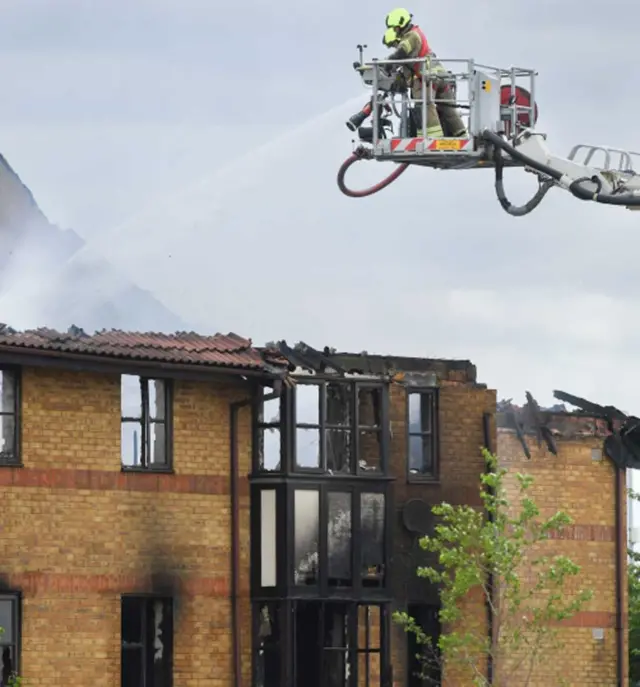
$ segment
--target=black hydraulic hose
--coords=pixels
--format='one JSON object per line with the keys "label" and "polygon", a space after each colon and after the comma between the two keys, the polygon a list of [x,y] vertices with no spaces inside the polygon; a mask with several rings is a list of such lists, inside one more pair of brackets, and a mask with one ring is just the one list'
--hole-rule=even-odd
{"label": "black hydraulic hose", "polygon": [[[591,178],[583,177],[569,184],[569,190],[573,195],[582,200],[620,206],[629,206],[640,207],[640,196],[628,192],[617,194],[600,194],[601,183],[597,177]],[[513,158],[559,182],[562,177],[562,173],[544,164],[537,161],[522,153],[508,143],[502,137],[486,129],[483,133],[483,138],[498,148],[502,149]],[[594,183],[599,187],[595,192],[587,189],[582,185],[587,182]]]}
{"label": "black hydraulic hose", "polygon": [[585,181],[596,181],[589,178],[583,178],[575,181],[568,187],[573,195],[582,200],[589,201],[589,200],[605,204],[621,206],[629,206],[640,207],[640,196],[634,194],[629,192],[625,192],[617,194],[602,194],[598,191],[594,192],[584,188],[582,185]]}
{"label": "black hydraulic hose", "polygon": [[483,133],[483,138],[497,147],[508,153],[511,157],[520,161],[525,165],[533,168],[557,181],[563,177],[562,173],[542,163],[540,163],[522,153],[508,143],[502,137],[486,129]]}
{"label": "black hydraulic hose", "polygon": [[532,198],[525,204],[521,206],[514,206],[509,200],[506,195],[504,187],[503,178],[504,162],[501,155],[500,149],[496,147],[494,156],[495,168],[495,188],[497,197],[503,209],[512,216],[519,217],[527,215],[537,208],[548,192],[553,187],[554,182],[548,180],[540,183],[539,188]]}

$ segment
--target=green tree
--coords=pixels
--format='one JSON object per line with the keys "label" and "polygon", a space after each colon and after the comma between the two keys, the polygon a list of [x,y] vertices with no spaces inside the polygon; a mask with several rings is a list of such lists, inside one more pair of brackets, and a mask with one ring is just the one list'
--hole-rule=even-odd
{"label": "green tree", "polygon": [[[640,684],[640,555],[629,547],[628,554],[628,638],[629,664],[629,679],[630,685]],[[629,489],[628,494],[632,500],[640,500],[640,494]]]}
{"label": "green tree", "polygon": [[[486,669],[487,660],[491,660],[495,670],[493,686],[498,687],[525,687],[530,683],[534,668],[550,648],[559,647],[558,624],[578,612],[592,596],[591,590],[580,590],[570,595],[567,582],[579,575],[581,568],[568,557],[544,555],[544,542],[573,522],[567,513],[559,512],[547,518],[541,516],[539,508],[529,494],[533,481],[532,476],[516,473],[517,495],[509,501],[505,484],[506,469],[500,467],[495,456],[483,449],[488,471],[481,478],[480,492],[485,510],[466,505],[458,506],[443,503],[432,508],[437,523],[432,536],[426,536],[420,540],[421,547],[434,555],[434,566],[419,567],[416,573],[439,587],[442,632],[435,647],[409,614],[397,612],[394,619],[415,635],[424,665],[436,662],[450,669],[463,669],[475,687],[489,686]],[[493,638],[489,638],[485,623],[469,624],[469,619],[465,620],[465,603],[472,591],[479,591],[493,613]],[[442,685],[448,685],[446,671]],[[430,684],[424,670],[425,684]]]}
{"label": "green tree", "polygon": [[[20,687],[22,683],[21,678],[14,672],[9,678],[6,687]],[[5,632],[4,628],[0,627],[0,638]],[[2,677],[0,674],[0,679]]]}

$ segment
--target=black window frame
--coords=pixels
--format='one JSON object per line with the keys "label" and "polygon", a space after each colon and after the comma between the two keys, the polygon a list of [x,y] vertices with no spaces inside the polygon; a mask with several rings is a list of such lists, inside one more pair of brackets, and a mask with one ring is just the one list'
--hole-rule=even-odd
{"label": "black window frame", "polygon": [[[334,652],[342,653],[349,667],[350,677],[348,683],[350,687],[381,687],[391,683],[391,602],[387,600],[357,600],[345,598],[297,599],[270,601],[253,601],[252,606],[252,684],[287,685],[299,684],[301,679],[298,647],[301,642],[307,642],[306,650],[315,655],[312,664],[318,667],[318,682],[328,678],[327,672],[329,663],[326,659]],[[279,633],[270,650],[278,652],[278,657],[270,664],[279,672],[278,679],[272,675],[272,682],[260,682],[264,643],[260,635],[261,612],[266,605],[273,609],[271,617],[278,617]],[[344,636],[334,644],[328,639],[326,631],[327,609],[337,609],[344,619]],[[306,609],[315,613],[315,623],[305,624],[306,632],[299,627],[299,611]],[[379,673],[378,677],[368,671],[371,664],[367,659],[363,672],[361,657],[379,656]],[[376,608],[379,621],[377,627],[371,623],[370,615],[361,609]],[[366,625],[360,625],[364,615]]]}
{"label": "black window frame", "polygon": [[0,467],[22,467],[21,444],[22,414],[22,405],[21,401],[22,393],[22,372],[21,368],[14,366],[0,364],[0,377],[7,373],[13,378],[13,391],[14,403],[12,411],[3,411],[0,403],[0,424],[4,417],[14,417],[13,438],[13,451],[11,456],[6,457],[0,453]]}
{"label": "black window frame", "polygon": [[[257,475],[283,474],[328,476],[334,479],[343,479],[355,476],[372,479],[379,479],[389,474],[390,431],[389,426],[389,384],[382,380],[343,378],[297,378],[294,386],[284,389],[280,398],[278,422],[273,422],[264,417],[264,404],[260,397],[256,400],[255,407],[253,472]],[[350,463],[349,470],[330,472],[328,467],[327,434],[332,431],[344,431],[350,434],[349,455]],[[326,422],[327,401],[327,388],[331,385],[342,385],[349,389],[349,423]],[[299,429],[319,431],[319,466],[301,466],[297,464],[297,435]],[[297,400],[297,388],[306,386],[318,388],[319,403],[317,423],[298,422],[296,410]],[[261,465],[264,436],[264,432],[277,428],[280,433],[280,465],[274,469],[266,469]],[[379,393],[379,424],[373,425],[362,424],[360,420],[360,393],[363,389]],[[379,438],[379,448],[378,467],[361,467],[360,462],[361,433],[376,433]]]}
{"label": "black window frame", "polygon": [[[393,503],[391,491],[388,485],[368,481],[358,478],[348,482],[338,483],[332,480],[314,483],[304,482],[292,483],[287,491],[286,511],[289,515],[285,521],[290,547],[286,557],[287,563],[284,574],[289,597],[311,597],[329,599],[335,596],[357,599],[387,597],[391,583],[390,571],[393,536]],[[318,559],[316,581],[310,584],[298,584],[295,579],[295,525],[296,521],[295,502],[296,491],[310,491],[317,492],[319,505]],[[328,514],[330,495],[336,493],[349,493],[351,497],[350,545],[351,571],[351,585],[330,585],[329,568]],[[362,526],[362,497],[365,493],[380,495],[384,498],[382,534],[382,561],[383,569],[378,577],[365,575],[363,566],[364,556]]]}
{"label": "black window frame", "polygon": [[[139,465],[124,465],[123,460],[123,448],[121,443],[120,459],[122,471],[131,472],[150,472],[173,473],[173,416],[174,380],[169,378],[136,374],[121,374],[120,378],[121,388],[121,407],[122,405],[122,381],[124,377],[137,377],[140,384],[141,416],[137,417],[124,416],[121,409],[120,417],[121,437],[122,442],[122,428],[125,423],[137,424],[141,427],[140,460]],[[160,424],[164,424],[164,443],[165,459],[164,463],[147,463],[147,453],[151,444],[151,426]],[[149,402],[149,386],[150,382],[162,382],[164,397],[164,420],[150,417]]]}
{"label": "black window frame", "polygon": [[[278,413],[277,420],[264,417],[264,396],[269,396],[274,392],[268,387],[263,387],[254,403],[253,456],[254,472],[266,475],[283,472],[286,468],[284,461],[286,457],[286,431],[287,427],[286,414],[286,404],[287,398],[285,394],[280,395],[277,399],[272,398],[269,402],[277,400],[278,406]],[[264,456],[264,433],[275,429],[279,435],[280,455],[279,460],[275,468],[269,469],[265,468],[262,463]]]}
{"label": "black window frame", "polygon": [[12,604],[12,626],[13,642],[8,642],[3,639],[6,635],[7,628],[2,628],[6,631],[0,637],[0,681],[2,678],[2,674],[3,664],[1,658],[6,646],[13,647],[13,654],[14,664],[12,668],[14,674],[20,675],[21,671],[22,627],[22,594],[18,591],[2,591],[0,594],[0,601],[10,601]]}
{"label": "black window frame", "polygon": [[[418,482],[438,482],[440,478],[440,417],[439,412],[440,406],[439,402],[440,398],[439,389],[432,387],[424,388],[408,388],[406,392],[406,402],[405,406],[406,418],[406,473],[407,481],[411,483]],[[425,437],[430,437],[430,447],[432,458],[432,468],[428,471],[417,473],[411,471],[411,437],[421,437],[424,443]],[[425,398],[429,399],[431,407],[431,427],[427,432],[421,427],[421,431],[412,431],[410,414],[411,402],[411,396],[419,396],[421,405]],[[424,460],[424,444],[422,444],[422,455]]]}
{"label": "black window frame", "polygon": [[[139,684],[135,687],[173,687],[175,665],[174,661],[175,625],[175,602],[172,596],[166,594],[144,593],[128,593],[120,595],[120,654],[121,672],[119,684],[123,687],[124,683],[124,651],[141,651],[143,655],[143,684]],[[169,609],[171,621],[171,632],[167,638],[164,634],[162,639],[167,642],[162,646],[166,649],[168,656],[167,661],[168,665],[167,672],[163,674],[156,684],[153,674],[148,680],[147,672],[150,665],[156,666],[153,654],[155,648],[152,641],[147,633],[147,617],[150,613],[152,604],[158,601],[166,604],[165,609]],[[142,603],[141,630],[142,639],[138,642],[125,642],[124,623],[125,619],[124,606],[126,601],[136,601]]]}

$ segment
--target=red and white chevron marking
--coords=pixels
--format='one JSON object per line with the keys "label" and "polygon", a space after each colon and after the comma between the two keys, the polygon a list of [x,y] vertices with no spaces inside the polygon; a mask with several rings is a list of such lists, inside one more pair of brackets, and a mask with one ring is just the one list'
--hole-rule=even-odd
{"label": "red and white chevron marking", "polygon": [[[428,146],[428,151],[445,152],[460,152],[466,149],[471,142],[471,139],[432,139]],[[419,144],[423,143],[426,140],[421,137],[414,138],[391,138],[390,145],[391,152],[415,152]]]}

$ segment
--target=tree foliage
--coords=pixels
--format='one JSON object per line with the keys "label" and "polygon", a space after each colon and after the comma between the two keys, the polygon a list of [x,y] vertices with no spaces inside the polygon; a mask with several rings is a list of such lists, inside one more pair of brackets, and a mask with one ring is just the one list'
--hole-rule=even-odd
{"label": "tree foliage", "polygon": [[[0,684],[3,687],[20,687],[22,683],[22,679],[15,672],[11,672],[7,679],[6,684],[2,681],[5,677],[3,673],[4,669],[0,675]],[[5,632],[4,628],[0,627],[0,639]]]}
{"label": "tree foliage", "polygon": [[[466,505],[458,506],[443,503],[432,508],[437,523],[433,535],[420,539],[420,546],[433,555],[434,565],[418,568],[417,574],[435,584],[439,590],[442,631],[436,645],[406,613],[395,613],[395,619],[414,635],[422,648],[421,659],[425,664],[436,661],[447,667],[442,684],[447,685],[447,675],[462,669],[475,687],[489,686],[486,667],[489,659],[495,668],[493,685],[526,687],[544,651],[559,643],[557,630],[559,623],[577,613],[592,596],[590,589],[569,593],[568,583],[579,575],[580,567],[565,555],[546,556],[544,542],[573,522],[567,514],[561,511],[544,518],[530,494],[533,477],[519,473],[515,475],[517,484],[515,498],[508,498],[505,480],[507,470],[499,467],[496,457],[483,449],[488,471],[481,478],[480,493],[485,510]],[[469,599],[475,592],[491,610],[493,618],[493,637],[489,638],[485,621],[472,623],[465,611]]]}
{"label": "tree foliage", "polygon": [[[629,663],[629,685],[640,685],[640,555],[629,547],[628,568],[628,639]],[[628,494],[632,500],[640,500],[640,494],[629,489]]]}

